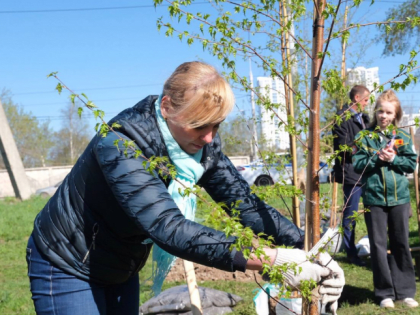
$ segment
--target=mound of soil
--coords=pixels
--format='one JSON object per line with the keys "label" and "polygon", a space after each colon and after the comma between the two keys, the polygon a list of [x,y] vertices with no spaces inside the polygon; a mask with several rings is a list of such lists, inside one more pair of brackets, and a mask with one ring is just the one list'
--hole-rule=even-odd
{"label": "mound of soil", "polygon": [[[233,272],[227,272],[217,269],[194,263],[195,270],[197,281],[216,281],[223,280],[243,282],[254,282],[254,271],[246,271],[245,273],[237,271],[232,273]],[[171,282],[176,281],[186,281],[184,269],[182,259],[177,259],[176,263],[172,268],[165,281]],[[263,281],[260,275],[255,271],[256,278],[260,283]]]}

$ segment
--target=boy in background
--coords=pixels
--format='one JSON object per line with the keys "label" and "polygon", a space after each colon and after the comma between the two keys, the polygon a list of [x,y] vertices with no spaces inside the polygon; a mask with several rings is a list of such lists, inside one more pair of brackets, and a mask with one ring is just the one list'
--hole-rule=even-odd
{"label": "boy in background", "polygon": [[[334,168],[334,178],[335,182],[343,184],[343,190],[345,207],[343,214],[342,224],[344,231],[343,239],[347,257],[350,263],[360,266],[364,266],[367,264],[358,257],[355,245],[355,233],[356,221],[348,217],[352,216],[354,211],[358,212],[358,207],[360,199],[362,193],[360,175],[355,173],[352,164],[352,152],[340,152],[341,160],[336,158]],[[366,128],[369,123],[369,116],[362,112],[369,101],[370,92],[364,85],[356,85],[351,90],[349,94],[351,102],[336,113],[344,116],[341,125],[335,124],[332,131],[334,136],[334,151],[339,150],[340,145],[346,145],[353,147],[356,134],[360,131]],[[344,119],[346,110],[352,112],[352,116],[349,120]]]}

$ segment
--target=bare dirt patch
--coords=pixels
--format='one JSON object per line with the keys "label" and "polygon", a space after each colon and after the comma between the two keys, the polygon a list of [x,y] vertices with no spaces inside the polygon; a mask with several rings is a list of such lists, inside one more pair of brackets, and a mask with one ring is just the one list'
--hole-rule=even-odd
{"label": "bare dirt patch", "polygon": [[[217,269],[194,263],[195,270],[197,281],[218,281],[223,280],[227,281],[250,282],[254,282],[254,271],[246,271],[245,273],[237,271],[233,273],[231,272],[227,272]],[[186,281],[184,267],[181,259],[177,259],[175,266],[171,270],[167,277],[166,276],[166,281],[170,282],[177,281]],[[258,272],[255,272],[258,281],[261,283],[262,279]]]}

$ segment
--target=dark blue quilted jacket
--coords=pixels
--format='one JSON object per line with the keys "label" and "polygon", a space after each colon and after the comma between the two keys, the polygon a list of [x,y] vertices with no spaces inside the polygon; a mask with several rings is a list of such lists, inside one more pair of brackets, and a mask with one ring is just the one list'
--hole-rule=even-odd
{"label": "dark blue quilted jacket", "polygon": [[[55,194],[35,219],[33,236],[37,246],[47,259],[63,270],[80,278],[106,284],[122,283],[142,268],[149,254],[151,245],[142,243],[148,238],[173,255],[206,265],[229,271],[241,269],[236,263],[238,255],[243,258],[242,254],[228,249],[235,240],[234,236],[227,238],[223,233],[185,219],[167,191],[168,183],[156,174],[152,175],[143,167],[144,158],[134,158],[130,151],[127,156],[113,145],[117,137],[110,132],[107,137],[95,136]],[[299,238],[297,228],[275,210],[250,193],[251,189],[222,151],[219,136],[203,148],[202,165],[206,170],[198,184],[206,190],[215,201],[230,204],[238,199],[243,201],[239,207],[242,223],[252,228],[256,233],[263,232],[274,237],[277,244],[294,245]],[[146,157],[168,155],[155,118],[154,103],[156,96],[149,96],[131,108],[124,110],[109,123],[116,121],[123,126],[117,130],[121,136],[134,141]]]}

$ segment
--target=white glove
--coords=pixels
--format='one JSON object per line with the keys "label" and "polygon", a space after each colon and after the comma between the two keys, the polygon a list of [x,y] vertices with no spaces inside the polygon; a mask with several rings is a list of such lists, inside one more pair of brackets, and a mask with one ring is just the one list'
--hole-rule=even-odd
{"label": "white glove", "polygon": [[[300,282],[304,280],[308,280],[313,279],[315,282],[320,283],[323,277],[328,277],[330,274],[330,269],[315,263],[312,263],[308,260],[307,253],[302,250],[296,249],[291,249],[277,248],[277,254],[273,266],[287,264],[297,264],[298,267],[290,269],[284,274],[288,284],[293,288],[300,289]],[[301,273],[299,271],[301,267]]]}
{"label": "white glove", "polygon": [[332,303],[330,307],[330,311],[331,311],[333,315],[337,315],[338,302],[336,301]]}
{"label": "white glove", "polygon": [[345,284],[344,272],[339,266],[336,261],[332,260],[331,256],[327,253],[320,253],[318,261],[321,265],[331,270],[330,276],[326,279],[322,281],[320,287],[319,292],[322,296],[321,304],[332,303],[330,307],[331,311],[336,314],[337,305],[337,301],[341,295],[343,288]]}

